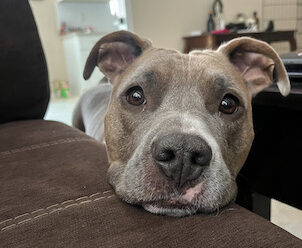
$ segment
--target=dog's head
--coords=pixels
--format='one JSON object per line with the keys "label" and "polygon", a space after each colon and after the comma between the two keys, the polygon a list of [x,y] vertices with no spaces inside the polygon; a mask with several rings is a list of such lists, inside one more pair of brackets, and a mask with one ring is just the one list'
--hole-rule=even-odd
{"label": "dog's head", "polygon": [[108,111],[105,120],[105,134],[110,167],[108,171],[108,179],[119,197],[128,203],[141,205],[147,210],[153,213],[175,216],[182,216],[198,212],[212,212],[226,205],[235,198],[237,189],[235,179],[249,152],[254,137],[252,119],[251,98],[275,81],[284,96],[290,92],[290,84],[285,70],[279,57],[273,49],[265,43],[251,38],[243,38],[235,39],[221,46],[216,50],[194,51],[189,54],[183,54],[172,50],[153,48],[149,40],[144,40],[129,32],[122,31],[107,35],[97,43],[89,56],[83,76],[88,79],[96,64],[114,86]]}

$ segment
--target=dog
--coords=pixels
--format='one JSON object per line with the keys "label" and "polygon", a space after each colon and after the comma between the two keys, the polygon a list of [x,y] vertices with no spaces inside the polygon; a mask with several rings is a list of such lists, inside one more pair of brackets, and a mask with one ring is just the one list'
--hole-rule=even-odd
{"label": "dog", "polygon": [[237,190],[235,179],[246,159],[254,138],[251,100],[259,92],[276,82],[283,97],[290,93],[290,83],[285,69],[278,55],[267,43],[247,37],[238,38],[223,44],[216,50],[191,51],[188,55],[172,50],[153,47],[150,41],[127,31],[118,31],[101,38],[94,46],[87,60],[83,75],[87,80],[96,66],[110,80],[110,85],[102,84],[86,93],[80,101],[75,112],[74,125],[101,141],[104,136],[109,162],[108,181],[120,198],[129,204],[140,205],[150,213],[179,217],[194,214],[199,212],[208,213],[215,212],[235,200]]}

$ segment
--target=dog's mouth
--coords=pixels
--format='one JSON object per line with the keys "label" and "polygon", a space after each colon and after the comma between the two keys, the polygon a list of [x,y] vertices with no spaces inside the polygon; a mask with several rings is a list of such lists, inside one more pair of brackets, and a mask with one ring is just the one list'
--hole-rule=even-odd
{"label": "dog's mouth", "polygon": [[184,216],[194,214],[199,209],[198,202],[198,198],[202,193],[202,183],[198,183],[198,184],[185,190],[183,193],[178,196],[174,196],[167,200],[160,200],[145,202],[142,203],[143,208],[151,213],[172,216],[179,216],[177,217]]}

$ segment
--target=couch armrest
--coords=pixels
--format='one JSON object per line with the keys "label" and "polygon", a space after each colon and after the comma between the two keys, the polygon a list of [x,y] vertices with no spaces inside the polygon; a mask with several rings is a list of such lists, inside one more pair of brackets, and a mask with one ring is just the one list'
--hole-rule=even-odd
{"label": "couch armrest", "polygon": [[47,67],[43,51],[36,26],[29,4],[27,0],[0,0],[0,28],[1,32],[0,45],[0,123],[3,123],[16,120],[35,119],[42,119],[45,113],[49,99],[49,87]]}
{"label": "couch armrest", "polygon": [[198,215],[180,218],[153,215],[139,207],[129,205],[120,201],[106,182],[106,173],[108,165],[104,146],[81,132],[59,123],[39,120],[17,122],[0,125],[0,179],[1,183],[0,200],[0,244],[4,247],[191,247],[302,247],[302,241],[287,232],[245,209],[234,204],[212,215]]}

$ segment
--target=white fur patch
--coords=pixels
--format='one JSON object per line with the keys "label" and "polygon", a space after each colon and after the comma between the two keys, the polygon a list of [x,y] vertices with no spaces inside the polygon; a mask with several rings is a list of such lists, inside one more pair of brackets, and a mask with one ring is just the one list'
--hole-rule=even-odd
{"label": "white fur patch", "polygon": [[197,118],[192,115],[186,113],[182,113],[181,116],[182,132],[184,133],[197,135],[205,140],[211,148],[212,149],[213,157],[212,161],[213,160],[220,164],[224,165],[227,169],[227,167],[223,158],[221,152],[220,148],[217,142],[204,122],[198,118]]}

